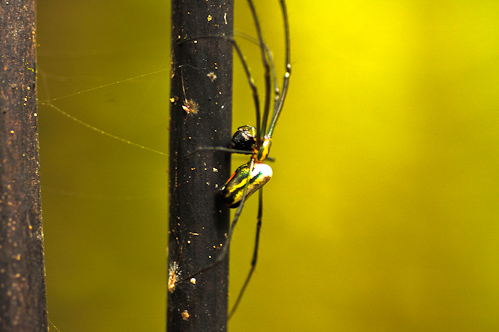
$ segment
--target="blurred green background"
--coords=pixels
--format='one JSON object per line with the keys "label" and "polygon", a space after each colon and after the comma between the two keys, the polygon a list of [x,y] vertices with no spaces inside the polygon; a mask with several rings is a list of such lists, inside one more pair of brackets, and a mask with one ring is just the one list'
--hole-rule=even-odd
{"label": "blurred green background", "polygon": [[[290,91],[273,140],[274,178],[265,188],[264,220],[259,264],[243,301],[228,328],[235,331],[497,331],[499,327],[499,59],[499,3],[495,1],[323,1],[307,2],[289,0],[293,72]],[[49,317],[61,332],[96,331],[163,331],[165,325],[168,158],[101,135],[43,105],[39,109],[42,192],[45,232]],[[168,153],[169,3],[162,1],[72,1],[52,0],[38,2],[39,101],[57,98],[52,104],[76,117],[114,135],[162,152]],[[256,219],[256,199],[251,199],[234,235],[231,256],[231,293],[238,293],[250,264]],[[278,1],[255,1],[266,39],[282,72],[283,36]],[[233,125],[254,124],[251,96],[240,65],[236,60]],[[246,2],[236,2],[235,26],[238,31],[254,34]],[[258,47],[244,40],[240,41],[258,83],[262,83]],[[233,168],[247,159],[234,156]]]}

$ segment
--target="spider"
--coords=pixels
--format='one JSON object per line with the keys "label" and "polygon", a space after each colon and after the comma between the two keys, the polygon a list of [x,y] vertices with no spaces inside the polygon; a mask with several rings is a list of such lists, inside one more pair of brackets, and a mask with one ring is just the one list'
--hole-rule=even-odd
{"label": "spider", "polygon": [[[280,90],[278,86],[273,59],[270,51],[263,39],[259,20],[252,0],[247,0],[255,24],[257,35],[256,39],[246,36],[246,38],[254,40],[259,46],[264,70],[265,92],[265,99],[263,105],[263,117],[257,88],[251,75],[247,64],[237,43],[234,39],[230,39],[243,65],[249,85],[252,91],[256,115],[256,128],[248,125],[239,127],[233,136],[229,148],[220,147],[205,149],[250,155],[250,160],[237,168],[221,189],[221,194],[225,204],[231,208],[237,208],[225,242],[220,253],[213,263],[185,279],[189,279],[216,266],[222,262],[228,253],[233,232],[241,214],[246,200],[254,193],[259,191],[259,205],[257,217],[257,227],[251,267],[241,290],[229,314],[229,318],[234,314],[250,281],[257,264],[259,241],[262,222],[263,201],[262,188],[272,177],[272,168],[263,161],[273,159],[268,157],[276,124],[283,108],[288,89],[291,72],[290,55],[289,24],[285,0],[280,0],[280,4],[284,23],[285,45],[285,72]],[[274,101],[271,115],[271,101],[273,95]],[[271,91],[272,82],[274,86],[274,92]]]}

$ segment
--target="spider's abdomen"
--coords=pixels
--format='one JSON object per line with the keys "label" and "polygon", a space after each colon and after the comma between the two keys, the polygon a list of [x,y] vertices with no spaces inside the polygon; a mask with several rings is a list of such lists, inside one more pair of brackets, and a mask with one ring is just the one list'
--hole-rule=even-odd
{"label": "spider's abdomen", "polygon": [[250,163],[246,163],[237,168],[236,170],[221,190],[224,202],[228,207],[234,208],[238,207],[241,201],[244,191],[246,185],[249,181],[246,199],[265,185],[272,177],[272,169],[269,165],[261,163],[254,163],[253,168],[250,175]]}

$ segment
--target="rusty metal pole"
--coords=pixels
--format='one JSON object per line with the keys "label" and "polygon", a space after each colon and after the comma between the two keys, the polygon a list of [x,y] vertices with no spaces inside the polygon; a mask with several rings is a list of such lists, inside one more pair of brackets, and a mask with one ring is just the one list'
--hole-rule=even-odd
{"label": "rusty metal pole", "polygon": [[41,213],[39,172],[36,79],[35,0],[24,1],[2,1],[0,12],[0,236],[0,332],[20,332],[47,331],[47,315],[42,220]]}

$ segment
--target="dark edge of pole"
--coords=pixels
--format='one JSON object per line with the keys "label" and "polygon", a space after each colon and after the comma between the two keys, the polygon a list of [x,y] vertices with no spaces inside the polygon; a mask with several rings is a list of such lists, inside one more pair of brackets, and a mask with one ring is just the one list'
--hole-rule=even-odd
{"label": "dark edge of pole", "polygon": [[216,267],[195,276],[193,280],[183,280],[213,262],[219,253],[228,233],[230,218],[230,211],[222,202],[220,190],[230,175],[230,155],[224,152],[208,150],[193,152],[202,147],[229,147],[231,133],[232,87],[232,46],[231,41],[220,37],[233,37],[233,0],[217,1],[172,0],[172,44],[170,110],[169,221],[167,331],[227,331],[228,285],[228,258]]}
{"label": "dark edge of pole", "polygon": [[2,2],[0,13],[0,163],[0,307],[0,331],[6,332],[17,331],[47,331],[47,314],[44,258],[40,192],[36,87],[35,83],[36,77],[35,0]]}

